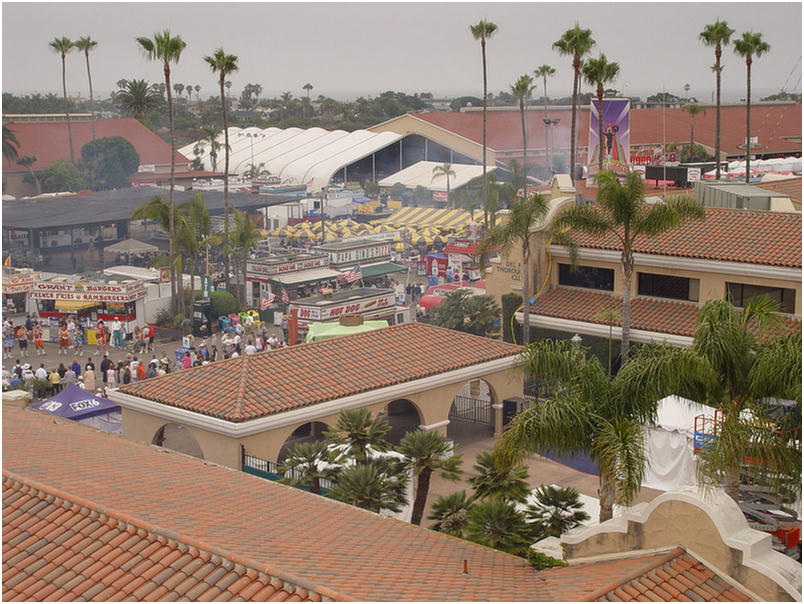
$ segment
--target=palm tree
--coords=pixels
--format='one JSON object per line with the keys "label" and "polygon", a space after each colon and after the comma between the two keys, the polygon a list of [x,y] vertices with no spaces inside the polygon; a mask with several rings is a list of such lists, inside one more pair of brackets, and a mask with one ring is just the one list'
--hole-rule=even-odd
{"label": "palm tree", "polygon": [[455,173],[450,163],[446,163],[433,167],[431,182],[436,178],[442,175],[446,177],[446,181],[448,201],[452,201],[451,209],[455,209],[454,200],[451,200],[450,176],[455,177]]}
{"label": "palm tree", "polygon": [[558,537],[567,531],[590,519],[589,515],[585,512],[577,490],[571,487],[559,487],[551,485],[543,485],[534,492],[536,502],[528,506],[525,513],[528,520],[536,525],[539,534],[535,536],[536,540],[551,536]]}
{"label": "palm tree", "polygon": [[306,105],[310,108],[310,92],[313,88],[313,87],[308,81],[303,87],[307,94],[307,98],[306,96],[307,101]]}
{"label": "palm tree", "polygon": [[599,470],[600,522],[611,518],[614,503],[629,505],[639,490],[645,472],[646,456],[642,425],[651,421],[656,411],[657,401],[648,393],[624,387],[625,368],[611,379],[596,356],[587,357],[584,349],[568,341],[553,341],[548,339],[531,344],[519,357],[516,368],[540,383],[540,402],[515,417],[498,440],[495,448],[499,463],[504,467],[515,464],[535,451],[554,451],[560,454],[586,454],[598,462]]}
{"label": "palm tree", "polygon": [[527,149],[527,139],[525,121],[525,104],[531,93],[533,88],[533,78],[526,74],[521,76],[511,87],[511,93],[519,102],[521,122],[523,146],[523,180],[522,184],[523,190],[523,195],[527,195],[527,178],[528,172],[526,155]]}
{"label": "palm tree", "polygon": [[252,164],[248,164],[247,168],[243,175],[246,178],[254,179],[270,175],[270,173],[265,167],[265,162],[261,162],[256,165]]}
{"label": "palm tree", "polygon": [[337,477],[337,482],[329,492],[330,498],[378,513],[383,509],[398,513],[407,502],[406,495],[408,476],[395,461],[385,458],[369,460],[365,463],[354,465],[341,470]]}
{"label": "palm tree", "polygon": [[714,47],[714,50],[716,62],[712,69],[716,72],[716,141],[715,139],[716,180],[720,180],[720,164],[721,158],[720,154],[721,126],[721,74],[722,68],[721,63],[722,47],[729,44],[731,35],[735,32],[728,25],[726,21],[722,21],[718,19],[715,23],[707,25],[704,30],[699,35],[699,39],[707,46]]}
{"label": "palm tree", "polygon": [[230,265],[229,252],[226,248],[229,244],[229,211],[228,194],[230,151],[227,115],[227,102],[224,87],[230,88],[231,83],[225,79],[231,73],[238,71],[238,56],[226,54],[223,48],[218,48],[212,55],[204,57],[204,61],[209,65],[213,72],[219,73],[219,80],[222,108],[222,113],[224,137],[224,150],[225,154],[224,177],[224,259],[225,285],[228,291],[230,283]]}
{"label": "palm tree", "polygon": [[461,455],[453,455],[453,444],[435,431],[428,431],[416,430],[406,433],[402,439],[398,448],[399,453],[405,455],[407,459],[406,465],[418,479],[416,486],[416,492],[412,512],[411,523],[420,526],[433,472],[440,471],[442,477],[448,480],[458,480],[460,472]]}
{"label": "palm tree", "polygon": [[383,438],[390,431],[390,425],[385,419],[378,417],[372,417],[371,412],[364,408],[344,410],[340,412],[337,424],[330,430],[325,431],[324,435],[332,444],[345,446],[345,454],[354,458],[357,464],[362,464],[367,462],[369,458],[369,448],[378,451],[386,451],[390,449],[390,444]]}
{"label": "palm tree", "polygon": [[88,79],[90,96],[90,111],[92,115],[91,129],[92,131],[92,140],[95,140],[95,123],[94,104],[93,91],[89,58],[89,52],[97,46],[98,42],[91,39],[91,36],[83,36],[74,42],[73,46],[79,50],[84,52],[86,61]]}
{"label": "palm tree", "polygon": [[19,166],[28,167],[31,177],[35,184],[37,189],[37,194],[41,194],[41,184],[35,172],[33,171],[32,166],[37,160],[37,156],[24,156],[17,159],[16,162]]}
{"label": "palm tree", "polygon": [[[801,429],[802,339],[800,330],[784,332],[778,313],[779,305],[762,295],[746,302],[744,308],[738,308],[724,300],[710,300],[704,304],[698,315],[692,350],[654,345],[642,347],[628,366],[626,376],[631,391],[643,391],[656,400],[670,394],[676,394],[721,410],[723,419],[716,422],[714,439],[700,451],[699,477],[705,482],[723,485],[730,496],[737,499],[741,472],[753,483],[768,486],[778,495],[801,493]],[[771,418],[770,403],[779,399],[796,401],[797,405],[786,418],[792,419],[791,426]],[[759,463],[743,463],[746,457],[752,458]]]}
{"label": "palm tree", "polygon": [[550,161],[550,159],[547,155],[548,145],[548,129],[549,127],[546,121],[548,119],[547,110],[548,97],[547,94],[547,77],[555,74],[556,70],[547,64],[543,64],[533,72],[535,76],[543,78],[544,92],[544,118],[543,120],[545,124],[545,159],[546,173],[549,179],[552,168]]}
{"label": "palm tree", "polygon": [[10,162],[15,161],[18,157],[19,144],[14,131],[4,124],[3,127],[2,150],[3,157]]}
{"label": "palm tree", "polygon": [[218,131],[214,126],[203,126],[201,130],[204,136],[198,141],[209,145],[210,149],[209,154],[211,163],[212,171],[217,173],[217,151],[221,148],[221,144],[217,141]]}
{"label": "palm tree", "polygon": [[481,45],[483,76],[483,123],[482,146],[483,179],[484,209],[484,228],[488,230],[488,213],[485,202],[488,195],[488,183],[486,178],[487,164],[487,102],[488,98],[487,83],[486,50],[486,41],[494,35],[498,30],[498,26],[491,21],[481,20],[475,25],[470,26],[470,30],[475,40],[480,40]]}
{"label": "palm tree", "polygon": [[188,95],[188,105],[191,100],[191,98],[193,90],[193,85],[189,84],[185,86],[185,90]]}
{"label": "palm tree", "polygon": [[196,94],[196,98],[199,103],[200,101],[200,94],[201,86],[197,84],[194,86],[194,90]]}
{"label": "palm tree", "polygon": [[464,490],[452,494],[440,497],[433,503],[428,520],[434,520],[435,524],[431,528],[436,531],[451,535],[455,537],[462,538],[468,521],[467,515],[471,502]]}
{"label": "palm tree", "polygon": [[327,468],[328,456],[327,444],[323,441],[298,443],[289,449],[286,457],[279,467],[279,471],[285,475],[281,482],[293,486],[305,486],[314,494],[321,494],[321,479],[329,478],[333,472]]}
{"label": "palm tree", "polygon": [[563,235],[571,253],[571,260],[577,258],[574,244],[566,229],[576,230],[600,237],[613,235],[622,247],[621,264],[623,273],[621,358],[624,365],[627,361],[630,343],[631,304],[631,286],[634,269],[634,245],[644,237],[651,237],[679,226],[687,219],[703,220],[705,216],[703,206],[689,196],[676,196],[661,204],[648,204],[643,201],[644,184],[639,174],[630,172],[623,183],[610,171],[605,170],[598,174],[599,191],[596,204],[581,206],[564,207],[554,219],[552,231],[557,235]]}
{"label": "palm tree", "polygon": [[114,102],[126,113],[134,115],[135,118],[139,119],[143,118],[145,114],[161,106],[164,101],[163,97],[156,88],[143,79],[138,80],[126,80],[122,90],[118,91],[114,97]]}
{"label": "palm tree", "polygon": [[531,527],[527,522],[523,513],[516,510],[513,503],[499,499],[491,499],[472,506],[467,513],[466,538],[470,541],[518,556],[524,556],[533,541]]}
{"label": "palm tree", "polygon": [[572,64],[574,76],[572,98],[571,142],[570,161],[570,176],[574,183],[574,173],[576,158],[576,124],[577,100],[579,89],[582,57],[590,52],[595,43],[593,39],[591,30],[581,29],[577,23],[573,28],[566,31],[559,40],[553,44],[553,48],[559,51],[561,55],[572,55]]}
{"label": "palm tree", "polygon": [[181,96],[184,90],[184,85],[180,83],[175,83],[173,86],[174,91],[175,91],[179,98],[181,98]]}
{"label": "palm tree", "polygon": [[505,464],[500,463],[498,456],[495,452],[484,451],[477,454],[473,468],[478,474],[470,478],[469,482],[474,487],[474,493],[470,500],[470,504],[476,500],[497,499],[520,503],[525,501],[530,493],[530,488],[527,482],[528,476],[527,468],[523,465]]}
{"label": "palm tree", "polygon": [[690,144],[688,157],[688,161],[692,162],[694,143],[694,121],[696,116],[701,113],[706,113],[702,106],[696,103],[689,103],[681,108],[690,115]]}
{"label": "palm tree", "polygon": [[589,85],[596,85],[596,90],[598,102],[598,173],[603,172],[603,163],[605,148],[603,136],[603,122],[604,118],[603,101],[604,85],[615,80],[619,72],[619,64],[615,62],[608,62],[605,54],[601,54],[598,59],[588,59],[583,66],[583,75]]}
{"label": "palm tree", "polygon": [[750,136],[751,98],[751,68],[754,56],[758,58],[770,50],[769,44],[762,40],[762,33],[744,32],[741,38],[734,41],[734,52],[740,56],[744,57],[746,65],[746,173],[745,175],[746,183],[750,183],[750,165],[751,147]]}
{"label": "palm tree", "polygon": [[501,254],[506,255],[516,245],[520,245],[522,256],[523,338],[523,344],[527,346],[530,340],[530,326],[529,321],[531,288],[530,279],[531,242],[530,233],[530,228],[534,223],[543,219],[549,211],[549,201],[538,193],[527,197],[518,197],[511,203],[509,220],[505,224],[497,225],[488,231],[481,242],[479,247],[481,266],[485,266],[489,254],[495,249],[499,247]]}
{"label": "palm tree", "polygon": [[210,234],[211,226],[207,207],[200,192],[196,192],[193,199],[179,207],[180,211],[176,213],[177,227],[177,241],[189,258],[191,282],[195,287],[196,261],[198,253],[211,245],[217,245],[222,241],[218,234]]}
{"label": "palm tree", "polygon": [[66,55],[74,47],[72,42],[69,38],[64,37],[60,38],[56,38],[48,44],[50,47],[60,54],[62,63],[62,73],[63,95],[65,106],[65,112],[68,134],[68,140],[70,156],[70,161],[74,163],[74,156],[69,108],[66,90]]}
{"label": "palm tree", "polygon": [[169,114],[169,124],[171,155],[169,189],[169,245],[171,280],[171,292],[174,310],[183,308],[183,297],[177,294],[176,278],[174,266],[176,255],[175,245],[174,208],[175,173],[175,158],[176,152],[173,102],[170,79],[171,73],[170,63],[178,63],[186,44],[180,36],[172,36],[170,30],[166,29],[159,33],[154,34],[153,38],[139,37],[136,40],[142,50],[149,59],[160,62],[163,67]]}
{"label": "palm tree", "polygon": [[262,239],[262,235],[247,212],[234,209],[234,228],[230,233],[230,240],[229,244],[233,255],[238,258],[243,280],[243,284],[239,291],[240,306],[244,307],[247,296],[246,265],[249,251],[256,243]]}

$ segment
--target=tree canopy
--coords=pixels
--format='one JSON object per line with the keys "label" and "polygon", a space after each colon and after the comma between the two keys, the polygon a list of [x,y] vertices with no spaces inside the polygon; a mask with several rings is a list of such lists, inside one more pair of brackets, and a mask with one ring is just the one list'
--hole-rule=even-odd
{"label": "tree canopy", "polygon": [[123,137],[116,136],[97,139],[86,144],[81,149],[82,161],[86,171],[86,178],[88,186],[94,190],[108,190],[127,187],[129,183],[129,177],[137,171],[141,159],[131,143]]}

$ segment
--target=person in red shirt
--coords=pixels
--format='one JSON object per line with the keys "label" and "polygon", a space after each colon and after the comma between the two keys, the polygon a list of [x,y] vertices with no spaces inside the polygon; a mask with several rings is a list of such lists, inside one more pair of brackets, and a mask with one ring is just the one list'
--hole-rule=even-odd
{"label": "person in red shirt", "polygon": [[140,381],[146,379],[146,371],[143,363],[139,362],[136,367],[136,373],[137,381]]}
{"label": "person in red shirt", "polygon": [[97,347],[96,354],[100,354],[101,351],[106,352],[106,346],[105,325],[103,321],[99,320],[96,325],[97,332],[96,333]]}
{"label": "person in red shirt", "polygon": [[182,359],[182,367],[185,369],[189,369],[192,365],[192,360],[189,352],[186,352],[183,358]]}
{"label": "person in red shirt", "polygon": [[60,324],[58,331],[58,335],[59,347],[58,354],[61,355],[62,354],[67,355],[67,350],[69,346],[69,332],[65,323]]}

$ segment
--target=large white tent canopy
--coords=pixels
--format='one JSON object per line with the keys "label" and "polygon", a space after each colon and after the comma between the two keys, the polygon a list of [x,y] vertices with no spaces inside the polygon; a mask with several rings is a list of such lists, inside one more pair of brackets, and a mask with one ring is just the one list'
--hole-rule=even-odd
{"label": "large white tent canopy", "polygon": [[[434,169],[438,166],[443,166],[443,163],[428,161],[420,161],[390,176],[379,181],[379,187],[391,187],[397,183],[401,183],[407,188],[414,188],[421,186],[432,191],[447,191],[447,179],[443,173],[434,174]],[[450,189],[454,190],[466,184],[473,179],[483,176],[483,165],[455,164],[449,164],[455,175],[450,175],[449,183]],[[488,166],[487,171],[491,172],[497,168],[494,166]]]}
{"label": "large white tent canopy", "polygon": [[[321,128],[300,129],[296,128],[281,129],[273,127],[264,129],[253,127],[246,128],[228,127],[230,154],[230,174],[244,174],[253,165],[268,171],[271,175],[280,177],[282,184],[306,184],[310,191],[320,190],[328,184],[333,176],[345,167],[369,156],[402,139],[405,135],[389,132],[374,133],[364,130],[348,132],[342,130],[328,131]],[[201,152],[199,157],[205,169],[212,170],[211,154],[211,143],[200,141],[183,147],[179,151],[189,157],[194,157],[197,144]],[[221,145],[217,152],[216,168],[223,169],[224,136],[222,131],[215,140]]]}

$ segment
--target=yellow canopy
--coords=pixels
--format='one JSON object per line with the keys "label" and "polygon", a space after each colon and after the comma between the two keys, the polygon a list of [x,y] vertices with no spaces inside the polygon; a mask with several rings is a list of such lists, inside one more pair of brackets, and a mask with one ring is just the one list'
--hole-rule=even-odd
{"label": "yellow canopy", "polygon": [[101,305],[99,302],[87,301],[75,301],[57,300],[55,303],[56,310],[81,310],[93,307]]}

